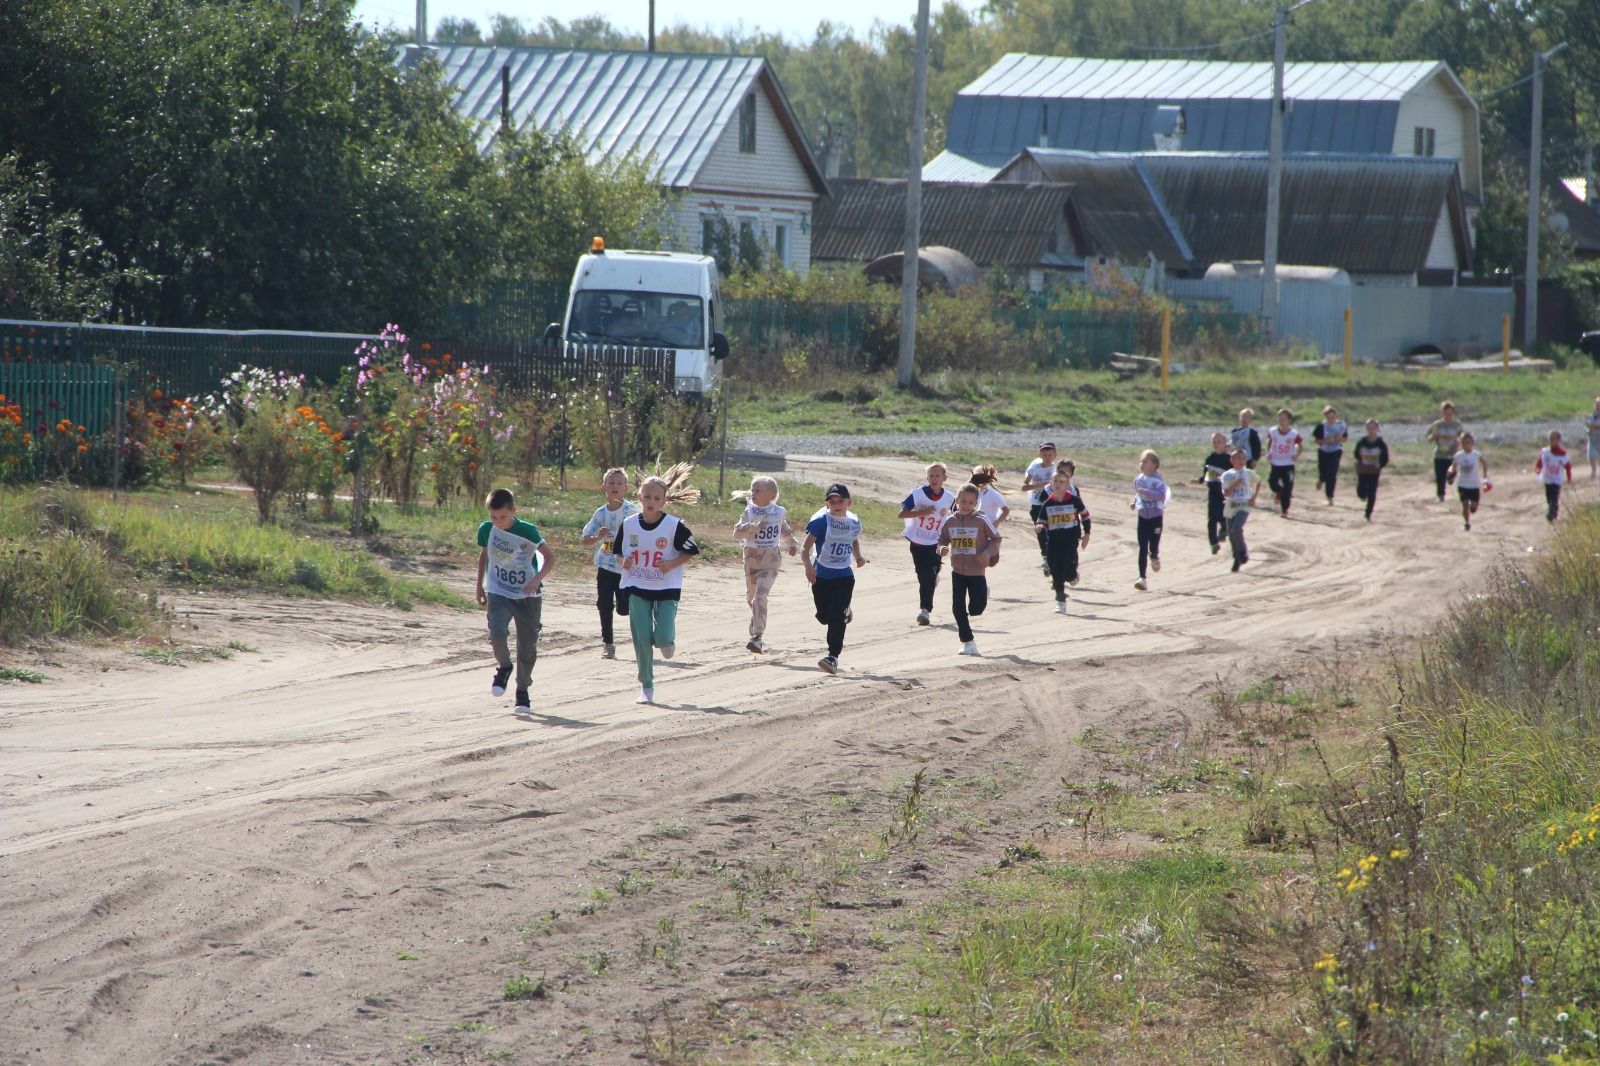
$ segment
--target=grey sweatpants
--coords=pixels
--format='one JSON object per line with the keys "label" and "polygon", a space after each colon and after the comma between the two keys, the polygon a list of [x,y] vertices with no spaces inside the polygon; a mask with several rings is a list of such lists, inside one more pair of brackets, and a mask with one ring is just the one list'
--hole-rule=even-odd
{"label": "grey sweatpants", "polygon": [[516,686],[520,691],[530,687],[532,670],[537,659],[537,641],[541,626],[541,597],[513,599],[490,593],[488,597],[487,624],[491,644],[497,665],[508,668],[512,663],[508,642],[511,621],[515,619],[517,628]]}

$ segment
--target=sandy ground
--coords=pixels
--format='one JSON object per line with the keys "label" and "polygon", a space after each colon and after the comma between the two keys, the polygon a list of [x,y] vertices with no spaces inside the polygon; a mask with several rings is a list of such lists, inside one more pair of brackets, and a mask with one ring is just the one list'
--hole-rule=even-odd
{"label": "sandy ground", "polygon": [[[1500,559],[1523,560],[1547,536],[1537,484],[1519,475],[1496,488],[1470,535],[1419,478],[1387,478],[1375,525],[1363,524],[1351,489],[1329,509],[1303,483],[1292,521],[1259,512],[1249,523],[1253,562],[1237,577],[1205,545],[1203,489],[1178,486],[1153,591],[1134,591],[1133,523],[1123,483],[1084,481],[1097,529],[1068,617],[1055,616],[1028,532],[1015,522],[977,635],[983,658],[961,659],[943,583],[932,628],[915,626],[915,583],[903,541],[883,535],[868,543],[840,677],[816,670],[822,639],[798,565],[778,580],[764,658],[743,650],[747,617],[737,564],[696,564],[688,573],[677,660],[656,666],[659,707],[636,707],[632,656],[599,660],[589,566],[571,549],[548,597],[531,717],[486,694],[490,664],[478,614],[198,596],[172,601],[197,643],[251,645],[231,659],[164,668],[111,649],[63,649],[38,661],[50,683],[0,688],[0,962],[0,1063],[667,1062],[717,1032],[728,1056],[761,1034],[791,1034],[815,1020],[816,993],[869,978],[885,958],[885,918],[941,894],[999,858],[1004,845],[1049,829],[1047,809],[1088,765],[1079,738],[1087,730],[1156,745],[1180,738],[1209,712],[1204,692],[1219,676],[1241,688],[1290,658],[1372,653],[1380,630],[1421,631]],[[790,474],[897,499],[917,476],[915,463],[875,459],[801,462]],[[913,772],[927,771],[928,832],[914,849],[883,842]],[[521,973],[544,982],[542,998],[508,1001],[504,984]]]}

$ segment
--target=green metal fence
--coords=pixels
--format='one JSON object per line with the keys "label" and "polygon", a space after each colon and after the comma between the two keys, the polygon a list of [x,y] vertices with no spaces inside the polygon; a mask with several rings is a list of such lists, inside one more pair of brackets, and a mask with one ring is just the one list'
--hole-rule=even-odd
{"label": "green metal fence", "polygon": [[15,403],[21,408],[24,430],[41,436],[53,432],[58,423],[69,422],[73,429],[82,425],[86,435],[92,437],[113,429],[117,410],[126,401],[127,385],[114,367],[96,364],[0,361],[0,395],[8,404]]}

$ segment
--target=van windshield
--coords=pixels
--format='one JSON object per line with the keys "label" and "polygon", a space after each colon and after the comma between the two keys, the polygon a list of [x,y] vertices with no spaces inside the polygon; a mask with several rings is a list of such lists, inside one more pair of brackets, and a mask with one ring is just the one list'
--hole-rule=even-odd
{"label": "van windshield", "polygon": [[704,348],[703,302],[697,295],[637,291],[582,290],[574,295],[568,331],[568,340],[677,348]]}

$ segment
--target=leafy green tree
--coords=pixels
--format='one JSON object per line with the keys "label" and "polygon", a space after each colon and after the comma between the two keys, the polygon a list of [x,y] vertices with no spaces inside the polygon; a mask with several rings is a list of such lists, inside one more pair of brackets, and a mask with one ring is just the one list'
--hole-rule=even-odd
{"label": "leafy green tree", "polygon": [[458,44],[475,45],[484,43],[482,34],[476,22],[469,18],[460,18],[451,16],[440,19],[435,28],[432,41],[441,44]]}
{"label": "leafy green tree", "polygon": [[102,321],[110,312],[112,291],[121,274],[98,238],[86,228],[79,212],[59,209],[53,203],[51,183],[43,167],[24,170],[15,154],[0,157],[0,317],[82,321]]}

